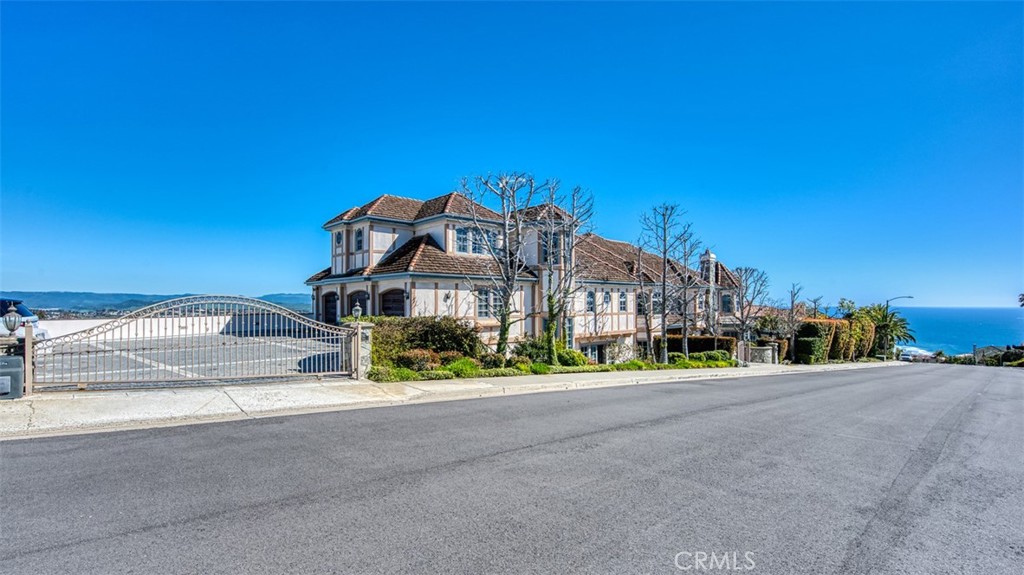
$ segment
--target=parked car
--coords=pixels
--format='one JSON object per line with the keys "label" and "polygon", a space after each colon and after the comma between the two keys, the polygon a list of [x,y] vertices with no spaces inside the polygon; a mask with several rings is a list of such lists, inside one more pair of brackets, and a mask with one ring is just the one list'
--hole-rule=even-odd
{"label": "parked car", "polygon": [[903,351],[899,356],[899,360],[902,361],[913,362],[914,360],[914,356],[911,352],[907,351]]}
{"label": "parked car", "polygon": [[[6,315],[13,308],[22,318],[22,324],[27,323],[31,324],[33,328],[33,337],[37,339],[48,339],[48,331],[39,327],[39,318],[26,306],[19,300],[5,299],[0,299],[0,316]],[[20,338],[24,338],[24,327],[20,325],[13,335]],[[6,332],[2,325],[0,325],[0,332]]]}

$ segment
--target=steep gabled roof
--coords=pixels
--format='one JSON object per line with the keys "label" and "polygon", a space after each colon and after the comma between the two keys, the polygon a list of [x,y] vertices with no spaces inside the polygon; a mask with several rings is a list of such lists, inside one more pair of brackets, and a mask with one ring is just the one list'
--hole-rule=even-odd
{"label": "steep gabled roof", "polygon": [[[589,233],[581,236],[577,245],[577,254],[582,270],[581,276],[585,279],[604,281],[636,281],[637,277],[636,270],[638,255],[637,247],[627,242],[612,240]],[[661,258],[643,250],[639,255],[640,259],[640,268],[644,281],[651,283],[661,281]],[[670,259],[669,266],[670,281],[675,281],[687,274],[693,278],[694,284],[701,285],[705,284],[694,270],[688,270],[678,262]]]}
{"label": "steep gabled roof", "polygon": [[[470,277],[483,276],[494,276],[500,274],[496,263],[491,257],[453,255],[445,252],[430,234],[413,237],[384,258],[376,266],[351,270],[345,273],[332,275],[329,268],[310,277],[306,282],[314,282],[326,279],[339,279],[352,277],[402,273],[437,274],[449,276],[453,275]],[[525,271],[521,276],[525,279],[532,279],[536,277],[532,272]]]}
{"label": "steep gabled roof", "polygon": [[363,206],[351,208],[333,218],[324,224],[325,228],[340,222],[353,220],[365,216],[373,216],[410,222],[414,220],[424,202],[415,199],[383,194]]}
{"label": "steep gabled roof", "polygon": [[[444,195],[425,201],[385,194],[360,207],[353,207],[339,214],[324,224],[324,228],[346,221],[350,221],[367,216],[373,216],[412,223],[419,220],[438,215],[445,214],[469,217],[473,215],[473,203],[469,198],[458,192],[451,192]],[[502,220],[499,214],[480,204],[476,204],[477,217],[481,219]]]}

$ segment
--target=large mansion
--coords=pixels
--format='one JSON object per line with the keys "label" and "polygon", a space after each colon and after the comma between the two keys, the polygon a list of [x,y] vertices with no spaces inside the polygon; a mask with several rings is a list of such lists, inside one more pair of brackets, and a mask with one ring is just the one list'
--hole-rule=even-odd
{"label": "large mansion", "polygon": [[[485,343],[493,344],[497,338],[498,321],[495,317],[491,280],[499,269],[485,242],[495,240],[483,229],[488,221],[500,225],[501,216],[455,192],[425,201],[386,195],[337,215],[322,226],[330,235],[330,265],[305,281],[312,289],[314,316],[319,320],[333,324],[359,306],[365,315],[412,316],[451,315],[476,324]],[[573,256],[578,270],[566,334],[572,346],[598,361],[605,361],[609,343],[634,345],[647,340],[647,333],[660,333],[659,313],[648,330],[645,306],[661,277],[661,259],[628,243],[607,239],[592,233],[578,236]],[[734,306],[737,277],[707,250],[701,257],[699,271],[686,269],[674,262],[669,266],[670,282],[679,283],[686,277],[694,295],[686,307],[690,334],[713,327],[721,335],[734,335]],[[551,276],[547,250],[540,227],[525,230],[522,256],[526,265],[520,277],[509,341],[542,334],[546,323],[545,286]],[[669,316],[669,327],[677,334],[682,327],[682,307]]]}

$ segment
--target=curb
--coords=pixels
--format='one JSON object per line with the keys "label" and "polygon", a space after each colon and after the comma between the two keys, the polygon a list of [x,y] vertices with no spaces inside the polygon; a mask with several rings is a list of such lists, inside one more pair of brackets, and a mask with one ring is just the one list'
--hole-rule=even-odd
{"label": "curb", "polygon": [[[780,369],[732,368],[722,373],[689,373],[671,370],[634,373],[623,377],[583,381],[568,376],[593,376],[610,372],[538,376],[556,379],[532,383],[512,383],[517,377],[468,379],[458,380],[463,385],[479,387],[447,391],[433,391],[416,387],[427,382],[383,384],[362,380],[330,385],[313,386],[312,389],[324,389],[329,393],[340,392],[359,386],[366,390],[373,388],[380,399],[349,400],[332,403],[300,405],[288,407],[246,410],[230,395],[232,391],[242,391],[251,394],[281,394],[287,392],[287,387],[230,386],[205,389],[214,399],[220,394],[234,404],[236,411],[143,418],[137,420],[72,423],[32,429],[32,421],[38,409],[35,402],[101,400],[106,393],[111,397],[120,397],[126,392],[90,392],[87,397],[77,398],[47,397],[41,400],[37,397],[1,402],[11,406],[24,405],[29,409],[28,424],[24,430],[0,431],[0,441],[179,426],[330,412],[542,393],[670,383],[677,383],[785,375],[796,375],[864,369],[905,366],[910,364],[895,362],[880,363],[803,366]],[[173,397],[167,390],[152,390],[154,394]],[[130,392],[136,397],[149,391]]]}

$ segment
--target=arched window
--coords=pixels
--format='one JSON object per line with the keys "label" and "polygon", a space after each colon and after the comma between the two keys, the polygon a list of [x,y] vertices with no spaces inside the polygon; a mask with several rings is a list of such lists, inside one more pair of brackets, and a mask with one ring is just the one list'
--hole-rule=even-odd
{"label": "arched window", "polygon": [[722,313],[733,313],[733,305],[732,296],[728,294],[723,294],[721,299],[722,303]]}
{"label": "arched window", "polygon": [[336,245],[341,246],[343,243],[343,234],[341,231],[337,231],[336,233],[335,231],[335,241]]}
{"label": "arched window", "polygon": [[604,305],[610,305],[612,300],[612,297],[610,292],[604,292],[603,298],[604,302]]}
{"label": "arched window", "polygon": [[628,310],[627,303],[627,295],[625,291],[619,292],[619,312],[625,312]]}
{"label": "arched window", "polygon": [[589,290],[586,295],[586,312],[595,312],[595,292]]}
{"label": "arched window", "polygon": [[358,252],[363,250],[364,246],[364,238],[362,229],[356,229],[354,236],[354,251]]}

